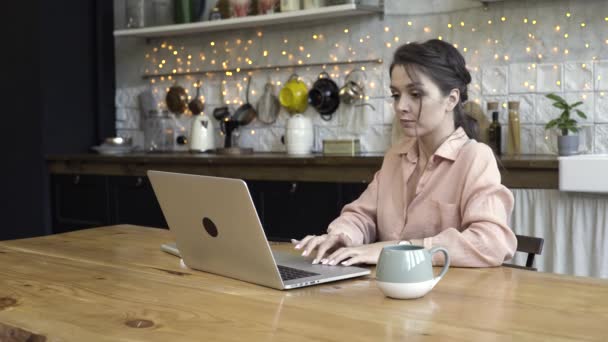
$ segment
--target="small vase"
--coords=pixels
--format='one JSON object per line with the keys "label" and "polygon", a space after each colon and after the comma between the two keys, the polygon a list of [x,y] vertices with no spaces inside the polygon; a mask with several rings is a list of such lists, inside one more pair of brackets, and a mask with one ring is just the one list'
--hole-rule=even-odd
{"label": "small vase", "polygon": [[558,152],[560,156],[567,156],[571,155],[578,154],[579,136],[577,135],[566,135],[564,136],[558,136]]}

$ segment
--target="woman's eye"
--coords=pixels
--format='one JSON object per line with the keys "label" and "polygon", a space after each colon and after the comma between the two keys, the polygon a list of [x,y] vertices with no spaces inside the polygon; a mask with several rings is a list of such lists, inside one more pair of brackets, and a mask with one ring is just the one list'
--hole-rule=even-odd
{"label": "woman's eye", "polygon": [[394,94],[391,94],[391,96],[393,99],[397,99],[401,96],[400,95],[396,93],[392,93]]}
{"label": "woman's eye", "polygon": [[417,92],[413,92],[409,94],[414,98],[419,98],[421,95],[421,93]]}

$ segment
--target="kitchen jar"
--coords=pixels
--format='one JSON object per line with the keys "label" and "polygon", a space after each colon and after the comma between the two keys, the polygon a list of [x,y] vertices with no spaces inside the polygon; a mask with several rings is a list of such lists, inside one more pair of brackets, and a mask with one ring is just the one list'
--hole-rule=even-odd
{"label": "kitchen jar", "polygon": [[311,9],[323,7],[325,6],[325,0],[303,0],[303,9]]}
{"label": "kitchen jar", "polygon": [[294,114],[287,122],[285,138],[285,143],[288,154],[293,155],[311,154],[314,142],[314,133],[312,121],[311,119],[301,114]]}
{"label": "kitchen jar", "polygon": [[168,111],[150,110],[144,121],[144,148],[146,152],[164,152],[173,150],[174,128],[173,120],[169,115]]}
{"label": "kitchen jar", "polygon": [[281,12],[296,11],[301,9],[300,2],[300,0],[281,0],[281,9],[280,7]]}

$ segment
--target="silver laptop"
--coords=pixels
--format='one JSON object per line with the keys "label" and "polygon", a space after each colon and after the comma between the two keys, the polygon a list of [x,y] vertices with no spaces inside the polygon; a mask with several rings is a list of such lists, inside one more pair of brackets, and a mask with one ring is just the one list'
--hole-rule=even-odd
{"label": "silver laptop", "polygon": [[150,170],[148,175],[167,222],[176,239],[177,251],[168,245],[163,246],[163,250],[180,255],[188,267],[277,289],[290,289],[371,274],[367,268],[321,265],[312,265],[310,260],[295,253],[272,251],[266,237],[253,203],[246,184],[243,180],[154,171]]}

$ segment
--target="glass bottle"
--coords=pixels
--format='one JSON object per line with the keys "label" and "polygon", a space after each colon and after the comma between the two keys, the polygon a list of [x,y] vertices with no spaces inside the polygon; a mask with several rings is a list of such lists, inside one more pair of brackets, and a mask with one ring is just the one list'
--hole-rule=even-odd
{"label": "glass bottle", "polygon": [[507,155],[521,155],[520,125],[519,102],[517,101],[508,101],[508,107],[509,129],[507,143]]}
{"label": "glass bottle", "polygon": [[501,130],[502,128],[498,120],[499,114],[497,110],[492,113],[492,121],[489,127],[489,144],[492,149],[496,155],[501,155],[502,151],[501,141],[502,137]]}
{"label": "glass bottle", "polygon": [[487,105],[488,112],[492,118],[492,122],[490,124],[488,128],[488,143],[491,148],[496,155],[501,155],[502,151],[502,132],[501,130],[502,128],[499,122],[498,102],[488,102]]}

